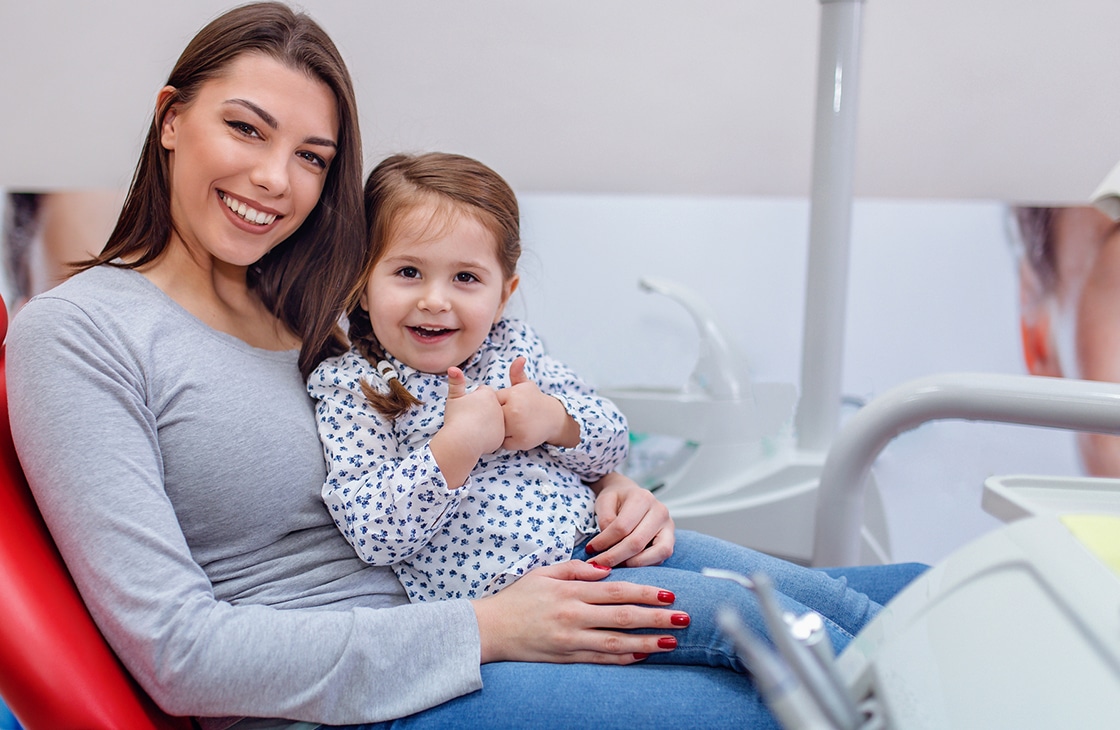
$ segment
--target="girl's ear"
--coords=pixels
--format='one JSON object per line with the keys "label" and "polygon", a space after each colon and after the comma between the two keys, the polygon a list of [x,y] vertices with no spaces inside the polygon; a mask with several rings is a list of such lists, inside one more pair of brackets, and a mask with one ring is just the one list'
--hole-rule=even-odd
{"label": "girl's ear", "polygon": [[367,312],[369,311],[368,300],[366,289],[363,289],[359,297],[359,305],[361,309]]}
{"label": "girl's ear", "polygon": [[519,285],[519,276],[515,274],[506,281],[503,287],[503,292],[501,300],[494,318],[493,323],[497,323],[500,319],[509,300],[512,294]]}
{"label": "girl's ear", "polygon": [[1024,261],[1020,266],[1020,328],[1024,362],[1028,372],[1033,375],[1057,377],[1063,377],[1053,334],[1050,298],[1043,290],[1037,276]]}
{"label": "girl's ear", "polygon": [[157,95],[156,115],[163,111],[160,121],[160,137],[162,146],[169,151],[175,150],[178,110],[174,103],[178,90],[171,86],[164,86]]}

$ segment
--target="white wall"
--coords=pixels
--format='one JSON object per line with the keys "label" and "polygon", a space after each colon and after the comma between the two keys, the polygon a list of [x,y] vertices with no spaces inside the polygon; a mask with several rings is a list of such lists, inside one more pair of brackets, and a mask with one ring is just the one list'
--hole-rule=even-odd
{"label": "white wall", "polygon": [[[521,304],[557,353],[601,385],[681,382],[692,366],[695,344],[691,322],[675,304],[636,291],[639,274],[670,275],[704,293],[748,355],[759,379],[798,383],[818,14],[815,0],[569,0],[565,2],[393,0],[305,0],[303,4],[335,36],[356,78],[368,161],[399,149],[441,149],[476,155],[504,173],[524,197],[527,253]],[[1082,202],[1120,155],[1120,88],[1114,83],[1120,4],[1105,0],[1024,3],[1016,0],[866,0],[863,70],[844,389],[864,399],[913,376],[949,370],[1019,372],[1011,262],[1003,232],[1001,200]],[[17,189],[126,186],[157,90],[184,44],[199,27],[230,3],[219,0],[109,0],[99,3],[2,0],[0,59],[0,187]],[[900,438],[879,462],[897,558],[932,561],[993,524],[978,508],[980,480],[989,473],[1076,470],[1068,437],[1026,429],[937,423]]]}
{"label": "white wall", "polygon": [[[672,300],[637,290],[637,277],[652,274],[676,280],[702,295],[750,362],[756,381],[799,383],[808,207],[804,200],[767,198],[708,198],[523,194],[525,252],[521,293],[514,310],[530,317],[554,353],[600,386],[683,385],[696,361],[698,339],[691,318]],[[865,401],[906,380],[940,372],[1024,373],[1018,342],[1017,280],[1001,202],[862,200],[855,204],[843,386],[845,395]],[[933,562],[1000,523],[980,509],[981,486],[987,475],[1017,473],[1080,474],[1071,435],[1059,431],[950,421],[927,424],[895,440],[878,460],[874,471],[884,495],[894,559]]]}
{"label": "white wall", "polygon": [[[819,9],[817,0],[566,0],[562,2],[409,0],[302,0],[340,45],[356,79],[369,159],[400,149],[445,149],[478,156],[504,171],[520,190],[560,192],[807,195]],[[864,4],[862,82],[856,189],[858,196],[1083,201],[1120,155],[1113,121],[1120,116],[1120,89],[1113,78],[1120,61],[1114,30],[1120,26],[1120,4],[1107,0],[1046,2],[1010,0],[868,0]],[[69,0],[3,1],[0,6],[1,187],[118,187],[127,182],[157,90],[189,37],[230,0],[106,0],[92,4]]]}

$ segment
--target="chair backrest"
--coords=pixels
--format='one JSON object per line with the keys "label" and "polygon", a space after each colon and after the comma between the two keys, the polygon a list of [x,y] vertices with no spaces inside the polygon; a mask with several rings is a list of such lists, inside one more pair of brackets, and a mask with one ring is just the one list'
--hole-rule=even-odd
{"label": "chair backrest", "polygon": [[[164,730],[191,728],[188,719],[172,717],[162,712],[127,673],[96,628],[45,526],[30,493],[13,445],[8,416],[3,350],[0,345],[0,512],[3,522],[0,532],[0,575],[5,580],[0,595],[0,695],[26,730],[42,728],[144,728]],[[0,342],[6,333],[8,318],[6,308],[0,299]]]}

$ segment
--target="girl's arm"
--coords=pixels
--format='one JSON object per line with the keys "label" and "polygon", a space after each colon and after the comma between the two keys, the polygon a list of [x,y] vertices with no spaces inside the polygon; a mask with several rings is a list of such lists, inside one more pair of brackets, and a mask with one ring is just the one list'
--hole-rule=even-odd
{"label": "girl's arm", "polygon": [[[626,419],[613,403],[601,397],[570,368],[546,354],[542,342],[525,323],[510,321],[510,337],[516,352],[526,359],[524,367],[515,363],[511,369],[511,387],[498,391],[506,417],[507,436],[514,432],[516,448],[522,449],[543,446],[555,460],[587,481],[593,481],[617,468],[627,456],[629,436]],[[551,425],[534,424],[541,414],[549,414]]]}
{"label": "girl's arm", "polygon": [[352,351],[319,366],[309,378],[308,389],[317,400],[318,427],[329,472],[321,493],[336,525],[364,561],[374,565],[391,565],[407,560],[429,543],[433,534],[442,527],[468,488],[461,488],[470,472],[449,474],[441,467],[448,459],[440,457],[437,438],[411,452],[404,453],[393,424],[370,405],[361,390],[360,379],[374,372],[359,355]]}

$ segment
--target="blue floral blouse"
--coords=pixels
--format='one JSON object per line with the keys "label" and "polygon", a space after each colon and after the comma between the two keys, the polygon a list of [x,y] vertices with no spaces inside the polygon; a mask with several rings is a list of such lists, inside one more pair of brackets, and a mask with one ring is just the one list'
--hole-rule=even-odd
{"label": "blue floral blouse", "polygon": [[449,488],[427,444],[442,426],[448,377],[420,372],[389,357],[405,387],[424,403],[392,422],[369,405],[359,386],[362,379],[383,392],[388,388],[372,364],[354,349],[322,362],[308,379],[308,390],[317,400],[318,428],[329,472],[321,494],[336,524],[363,560],[374,565],[393,565],[412,602],[483,596],[495,592],[533,568],[569,559],[574,546],[596,530],[593,493],[586,484],[613,470],[624,460],[629,443],[625,418],[610,401],[602,398],[568,368],[546,354],[542,342],[526,323],[506,318],[495,324],[483,346],[463,368],[469,385],[509,386],[509,367],[519,355],[527,358],[526,373],[544,393],[561,396],[569,413],[580,425],[581,443],[568,449],[547,444],[527,451],[500,450],[481,458],[463,487]]}

